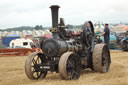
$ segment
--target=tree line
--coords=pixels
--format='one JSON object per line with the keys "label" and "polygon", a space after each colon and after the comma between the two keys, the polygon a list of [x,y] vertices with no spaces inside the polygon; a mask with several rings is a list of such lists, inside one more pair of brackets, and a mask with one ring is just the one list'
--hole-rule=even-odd
{"label": "tree line", "polygon": [[[29,26],[24,26],[11,28],[4,29],[0,29],[0,31],[7,31],[8,32],[13,31],[17,31],[30,30],[43,30],[51,28],[52,27],[44,27],[41,25],[36,25],[35,27]],[[83,26],[81,25],[72,25],[69,24],[65,26],[69,28],[69,29],[73,29],[80,28]]]}

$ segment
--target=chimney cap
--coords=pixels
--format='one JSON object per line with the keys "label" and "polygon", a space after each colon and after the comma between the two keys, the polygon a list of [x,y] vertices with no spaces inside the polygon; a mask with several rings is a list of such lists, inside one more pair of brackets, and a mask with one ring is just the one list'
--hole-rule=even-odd
{"label": "chimney cap", "polygon": [[60,8],[60,6],[58,5],[51,5],[50,8],[55,8],[53,7]]}

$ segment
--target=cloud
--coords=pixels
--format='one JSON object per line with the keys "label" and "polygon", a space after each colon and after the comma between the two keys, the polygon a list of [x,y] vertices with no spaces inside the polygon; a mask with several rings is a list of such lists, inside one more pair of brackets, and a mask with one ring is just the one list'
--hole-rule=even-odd
{"label": "cloud", "polygon": [[128,22],[128,16],[127,18],[128,13],[127,9],[128,7],[127,3],[128,1],[126,0],[1,0],[0,3],[0,28],[6,28],[19,26],[26,25],[34,26],[37,24],[41,24],[44,26],[51,26],[51,12],[49,8],[49,6],[53,4],[57,4],[61,6],[60,10],[59,11],[59,16],[65,18],[66,23],[69,24],[80,24],[85,23],[83,22],[87,20],[91,20],[94,22],[99,21],[99,20],[104,22],[111,23],[117,23],[121,21],[126,22]]}

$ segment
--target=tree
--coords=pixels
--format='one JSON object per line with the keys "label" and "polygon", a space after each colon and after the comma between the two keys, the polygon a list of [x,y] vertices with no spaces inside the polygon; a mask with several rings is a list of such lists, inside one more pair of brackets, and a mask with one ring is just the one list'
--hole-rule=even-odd
{"label": "tree", "polygon": [[33,28],[36,30],[40,30],[43,29],[43,26],[41,25],[37,25]]}
{"label": "tree", "polygon": [[39,24],[38,26],[37,24],[35,27],[35,30],[39,30],[40,28]]}
{"label": "tree", "polygon": [[43,27],[44,26],[40,25],[40,29],[43,29]]}

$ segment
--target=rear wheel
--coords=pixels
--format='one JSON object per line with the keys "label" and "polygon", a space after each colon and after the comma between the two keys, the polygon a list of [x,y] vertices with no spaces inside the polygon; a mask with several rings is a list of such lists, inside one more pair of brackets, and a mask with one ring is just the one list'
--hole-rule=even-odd
{"label": "rear wheel", "polygon": [[103,44],[96,44],[94,48],[93,57],[93,67],[95,71],[104,73],[109,71],[110,65],[111,62],[109,49],[107,45]]}
{"label": "rear wheel", "polygon": [[75,53],[71,52],[67,52],[63,54],[60,59],[59,64],[59,73],[62,78],[68,80],[74,80],[79,78],[80,77],[81,67],[81,63],[79,55]]}
{"label": "rear wheel", "polygon": [[39,71],[40,67],[39,65],[45,62],[46,60],[45,54],[44,56],[42,53],[35,52],[31,54],[27,57],[27,58],[25,62],[25,72],[28,78],[34,80],[41,79],[39,78],[44,78],[46,76],[47,72],[45,71]]}

